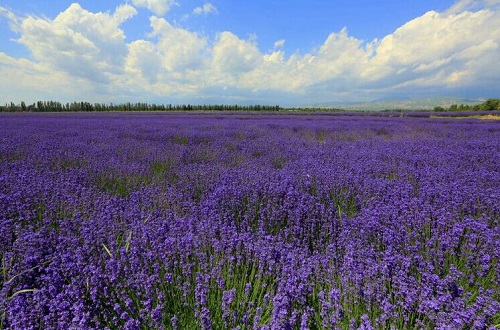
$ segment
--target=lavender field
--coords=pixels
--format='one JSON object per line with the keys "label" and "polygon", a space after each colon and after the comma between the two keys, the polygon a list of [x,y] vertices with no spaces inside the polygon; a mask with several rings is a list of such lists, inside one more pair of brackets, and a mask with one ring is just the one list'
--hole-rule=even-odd
{"label": "lavender field", "polygon": [[315,115],[185,114],[0,114],[0,329],[492,329],[500,325],[500,122],[491,121],[418,118],[398,118]]}

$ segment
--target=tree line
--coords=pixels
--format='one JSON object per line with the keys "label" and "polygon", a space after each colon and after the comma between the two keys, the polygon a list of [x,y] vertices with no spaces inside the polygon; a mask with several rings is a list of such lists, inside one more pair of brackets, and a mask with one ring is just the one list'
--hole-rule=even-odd
{"label": "tree line", "polygon": [[[101,103],[79,102],[63,103],[56,101],[39,101],[28,105],[23,101],[18,104],[11,102],[10,104],[0,105],[0,112],[123,112],[146,111],[181,112],[192,111],[262,111],[266,112],[274,111],[287,110],[287,108],[283,108],[278,105],[246,105],[208,104],[202,105],[180,104],[175,105],[169,104],[139,103],[133,103],[129,102],[117,104],[111,103],[107,104]],[[489,99],[482,103],[473,105],[463,104],[458,105],[454,104],[447,108],[439,106],[433,108],[434,111],[442,112],[447,111],[487,111],[500,110],[500,99]],[[294,111],[326,111],[343,112],[343,109],[331,108],[293,108]]]}
{"label": "tree line", "polygon": [[145,103],[131,103],[129,102],[117,104],[110,103],[110,104],[99,103],[79,102],[63,103],[56,101],[39,101],[28,105],[23,101],[18,104],[12,103],[0,106],[0,112],[123,112],[146,111],[170,111],[174,112],[189,111],[277,111],[283,109],[278,105],[234,105],[216,104],[198,105],[184,104],[180,105]]}
{"label": "tree line", "polygon": [[465,104],[467,105],[461,104],[460,105],[454,104],[450,106],[451,107],[446,108],[439,106],[434,108],[434,111],[442,112],[447,111],[466,111],[464,112],[471,111],[487,111],[500,110],[500,99],[489,99],[479,104],[471,105]]}

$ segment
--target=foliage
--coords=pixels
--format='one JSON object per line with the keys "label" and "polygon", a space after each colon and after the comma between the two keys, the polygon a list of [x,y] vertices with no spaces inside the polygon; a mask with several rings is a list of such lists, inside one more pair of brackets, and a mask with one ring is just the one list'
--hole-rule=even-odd
{"label": "foliage", "polygon": [[82,102],[74,102],[65,104],[55,101],[39,101],[27,106],[24,101],[19,104],[10,103],[0,107],[0,112],[129,112],[146,111],[150,112],[159,111],[163,112],[208,111],[277,111],[282,109],[277,105],[272,106],[266,105],[238,105],[214,104],[202,105],[180,104],[175,105],[169,104],[129,103],[131,102],[119,104],[110,104]]}
{"label": "foliage", "polygon": [[446,109],[442,107],[436,107],[435,106],[434,111],[449,111],[453,112],[458,111],[464,112],[471,111],[487,111],[500,110],[500,99],[489,99],[479,104],[471,105],[473,106],[466,104],[467,105],[461,104],[460,105],[454,104],[450,106],[450,107]]}

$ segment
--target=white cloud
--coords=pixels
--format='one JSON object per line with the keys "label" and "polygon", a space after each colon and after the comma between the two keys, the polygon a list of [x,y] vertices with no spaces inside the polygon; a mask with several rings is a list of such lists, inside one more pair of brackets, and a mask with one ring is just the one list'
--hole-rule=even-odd
{"label": "white cloud", "polygon": [[169,93],[178,96],[188,95],[192,97],[198,92],[203,85],[208,58],[207,40],[196,33],[177,27],[173,26],[163,18],[153,16],[149,19],[152,32],[147,36],[153,40],[137,40],[128,44],[129,51],[126,62],[126,70],[128,74],[127,85],[120,88],[131,88],[135,91],[141,90],[151,95],[164,96]]}
{"label": "white cloud", "polygon": [[31,16],[22,19],[17,27],[20,37],[17,41],[27,47],[38,62],[47,64],[58,70],[64,71],[72,75],[102,82],[107,81],[107,74],[121,72],[123,65],[123,61],[127,52],[124,31],[118,26],[123,22],[136,14],[136,10],[131,6],[125,5],[118,7],[114,14],[104,13],[91,13],[74,2],[68,9],[61,13],[53,20]]}
{"label": "white cloud", "polygon": [[138,7],[142,7],[146,8],[155,14],[159,16],[161,16],[165,14],[169,11],[171,7],[177,4],[174,0],[132,0],[132,4]]}
{"label": "white cloud", "polygon": [[262,55],[255,44],[250,41],[241,40],[237,36],[230,32],[226,31],[219,35],[212,50],[213,62],[213,67],[219,72],[231,75],[236,76],[254,69],[262,59]]}
{"label": "white cloud", "polygon": [[[497,62],[500,57],[500,13],[495,9],[500,0],[467,1],[461,0],[446,12],[431,11],[408,22],[380,40],[365,42],[349,35],[347,28],[330,34],[319,47],[309,52],[286,54],[284,48],[285,40],[276,40],[273,49],[266,52],[259,50],[256,35],[244,40],[228,30],[211,38],[170,23],[162,17],[150,16],[151,32],[142,39],[127,42],[121,24],[138,13],[131,5],[121,5],[111,13],[93,13],[74,3],[53,19],[32,16],[18,17],[0,6],[0,15],[8,19],[12,30],[19,34],[18,42],[26,47],[32,54],[34,61],[13,58],[0,52],[0,76],[9,78],[2,80],[0,97],[5,99],[14,94],[12,85],[25,92],[51,96],[56,91],[65,95],[77,95],[78,90],[90,97],[123,99],[157,97],[185,97],[186,102],[195,97],[221,100],[269,100],[271,95],[280,96],[273,103],[284,103],[300,99],[303,103],[354,98],[359,99],[376,98],[393,93],[425,93],[444,88],[451,91],[455,88],[479,89],[499,85],[500,69]],[[175,2],[133,1],[134,6],[147,6],[151,11],[164,12]],[[199,9],[199,14],[214,12],[207,3]],[[474,9],[489,3],[491,7]],[[164,7],[154,7],[162,3]]]}
{"label": "white cloud", "polygon": [[207,43],[205,39],[199,36],[195,33],[181,28],[172,26],[165,19],[152,16],[150,20],[153,31],[148,37],[155,37],[158,39],[156,46],[162,58],[162,67],[171,72],[182,72],[186,70],[199,68],[204,62],[203,53]]}
{"label": "white cloud", "polygon": [[157,82],[160,71],[162,59],[161,55],[156,46],[152,42],[143,40],[138,40],[128,44],[128,50],[129,50],[126,62],[126,70],[130,75],[145,79],[145,83],[153,84]]}
{"label": "white cloud", "polygon": [[470,11],[479,10],[484,8],[488,8],[494,10],[498,10],[500,7],[500,0],[459,0],[444,13],[446,14],[457,14],[466,11]]}
{"label": "white cloud", "polygon": [[4,53],[0,52],[0,85],[0,100],[12,101],[17,102],[24,101],[31,103],[41,99],[68,101],[88,99],[92,98],[99,102],[98,96],[96,97],[91,83],[87,80],[73,76],[63,72],[54,70],[52,67],[43,63],[35,63],[25,59],[16,59]]}
{"label": "white cloud", "polygon": [[280,48],[284,47],[286,41],[284,40],[286,39],[281,39],[276,41],[275,40],[274,45],[275,50],[276,48]]}
{"label": "white cloud", "polygon": [[209,3],[205,3],[203,6],[197,7],[193,10],[193,13],[197,15],[206,14],[204,15],[211,14],[218,14],[218,10],[217,9],[213,4]]}
{"label": "white cloud", "polygon": [[115,10],[114,14],[112,16],[114,22],[119,24],[128,20],[137,14],[137,10],[133,7],[125,4],[125,5],[118,6]]}
{"label": "white cloud", "polygon": [[11,28],[15,29],[15,25],[18,21],[16,15],[9,10],[1,6],[0,7],[0,18],[3,17],[7,18],[11,24]]}
{"label": "white cloud", "polygon": [[320,48],[317,55],[318,59],[317,70],[314,75],[327,79],[332,77],[347,76],[358,76],[361,68],[366,65],[367,57],[367,52],[363,49],[361,41],[348,35],[346,27],[338,33],[334,33],[330,34],[325,42]]}
{"label": "white cloud", "polygon": [[367,60],[368,54],[361,46],[361,41],[348,36],[346,28],[339,32],[330,34],[323,44],[318,50],[302,55],[294,54],[287,59],[283,50],[275,50],[267,54],[260,54],[263,60],[256,63],[260,64],[250,72],[245,74],[244,80],[241,84],[255,91],[261,91],[267,89],[280,90],[294,93],[303,94],[314,88],[319,83],[335,80],[331,90],[334,93],[339,87],[344,88],[337,83],[341,81],[345,84],[349,81],[355,80],[360,75],[360,71]]}
{"label": "white cloud", "polygon": [[[500,17],[498,12],[487,10],[481,10],[476,12],[467,11],[455,14],[430,12],[407,23],[374,45],[372,57],[367,63],[361,76],[364,80],[373,82],[380,85],[389,84],[395,85],[414,81],[417,87],[421,81],[435,81],[436,86],[445,85],[449,82],[448,78],[451,73],[469,71],[470,63],[476,59],[481,59],[482,63],[476,63],[478,71],[483,66],[496,66],[489,58],[500,55],[497,45],[500,41]],[[454,74],[452,80],[456,82],[465,75]],[[468,82],[480,83],[480,77]],[[440,82],[439,77],[444,77]],[[472,72],[467,77],[471,77]]]}

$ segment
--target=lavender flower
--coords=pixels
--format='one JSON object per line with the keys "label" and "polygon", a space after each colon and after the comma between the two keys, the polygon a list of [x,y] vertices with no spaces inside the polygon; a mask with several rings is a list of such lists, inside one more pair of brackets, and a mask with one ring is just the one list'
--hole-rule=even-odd
{"label": "lavender flower", "polygon": [[285,329],[290,328],[369,329],[376,328],[493,328],[500,312],[499,288],[500,134],[497,123],[419,118],[388,118],[385,113],[358,115],[227,115],[131,114],[126,116],[108,113],[59,115],[49,114],[0,115],[0,329],[101,329],[172,328],[176,329],[219,328]]}

